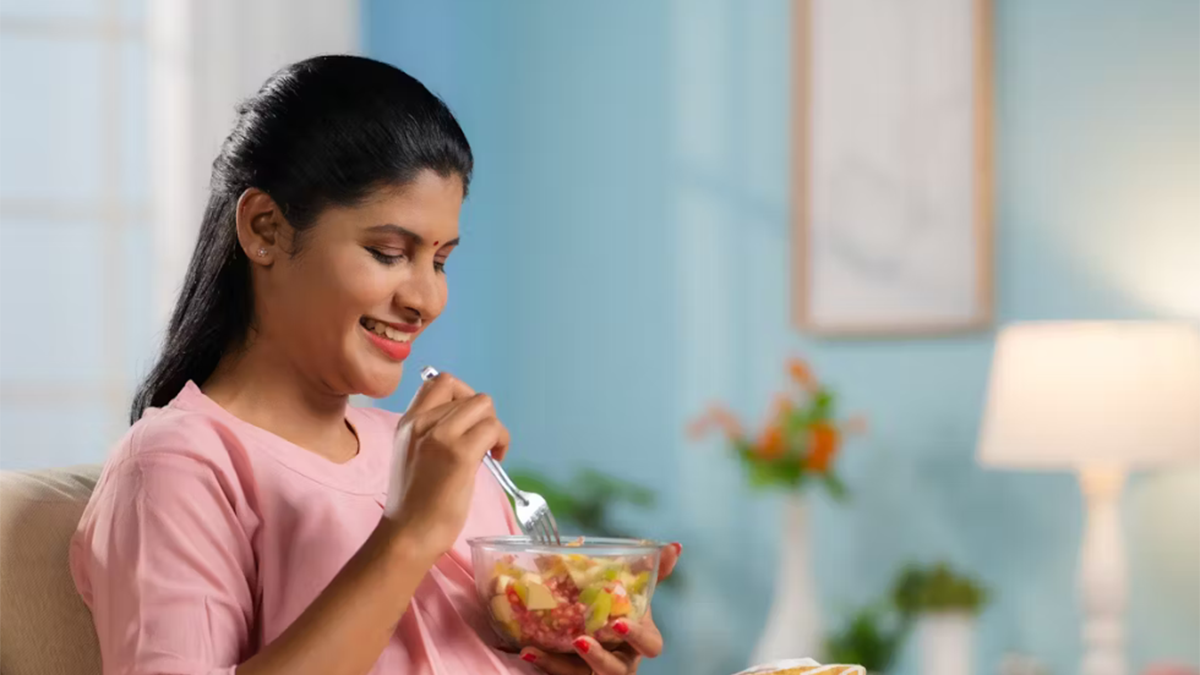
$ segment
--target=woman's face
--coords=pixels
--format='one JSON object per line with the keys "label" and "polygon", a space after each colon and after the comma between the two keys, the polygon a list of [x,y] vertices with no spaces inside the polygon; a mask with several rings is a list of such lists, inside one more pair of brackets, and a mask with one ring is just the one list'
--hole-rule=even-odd
{"label": "woman's face", "polygon": [[336,394],[364,394],[377,398],[389,395],[398,385],[411,344],[443,310],[448,296],[444,264],[458,242],[458,223],[464,188],[459,176],[443,177],[432,171],[423,171],[410,184],[381,190],[354,207],[329,207],[302,233],[297,254],[289,227],[283,227],[267,265],[256,265],[255,286],[258,340],[264,340],[308,379],[325,390]]}

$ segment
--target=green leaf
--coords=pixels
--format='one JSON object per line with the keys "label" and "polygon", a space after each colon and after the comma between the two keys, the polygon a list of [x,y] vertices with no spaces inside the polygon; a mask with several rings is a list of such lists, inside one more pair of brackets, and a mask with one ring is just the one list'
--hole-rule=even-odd
{"label": "green leaf", "polygon": [[822,386],[813,397],[809,417],[810,423],[823,422],[828,422],[832,420],[835,400],[835,394]]}
{"label": "green leaf", "polygon": [[977,581],[952,569],[945,562],[928,567],[908,566],[897,576],[892,589],[892,601],[900,612],[907,616],[916,616],[920,614],[947,611],[965,611],[976,615],[988,602],[987,590]]}
{"label": "green leaf", "polygon": [[825,485],[828,492],[833,499],[840,503],[845,503],[849,501],[849,492],[845,484],[836,473],[831,470],[822,475],[822,480]]}
{"label": "green leaf", "polygon": [[856,611],[842,627],[829,635],[825,642],[825,660],[840,663],[852,663],[862,665],[872,674],[885,672],[894,662],[908,632],[908,623],[902,619],[888,621],[888,616],[880,607],[867,607]]}
{"label": "green leaf", "polygon": [[792,438],[802,436],[804,431],[810,424],[811,420],[807,410],[797,408],[790,411],[785,415],[782,421],[783,431],[787,437]]}

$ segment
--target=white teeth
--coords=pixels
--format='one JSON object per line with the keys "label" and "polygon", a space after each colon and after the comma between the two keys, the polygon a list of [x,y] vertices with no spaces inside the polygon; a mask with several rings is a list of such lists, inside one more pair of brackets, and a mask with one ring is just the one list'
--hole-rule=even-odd
{"label": "white teeth", "polygon": [[410,342],[412,334],[398,330],[384,323],[368,318],[364,318],[361,323],[368,330],[391,340],[399,342]]}

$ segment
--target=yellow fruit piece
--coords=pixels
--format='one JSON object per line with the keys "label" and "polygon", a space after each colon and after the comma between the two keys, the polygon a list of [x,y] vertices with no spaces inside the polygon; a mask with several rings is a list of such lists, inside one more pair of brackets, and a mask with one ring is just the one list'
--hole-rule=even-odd
{"label": "yellow fruit piece", "polygon": [[492,592],[493,594],[500,595],[504,594],[507,590],[510,584],[514,583],[516,579],[508,575],[502,574],[495,578],[493,585]]}
{"label": "yellow fruit piece", "polygon": [[494,575],[499,576],[503,575],[506,576],[515,577],[520,576],[521,571],[508,561],[503,559],[498,559],[494,565]]}
{"label": "yellow fruit piece", "polygon": [[583,589],[588,586],[588,575],[585,570],[577,569],[569,566],[567,571],[570,577],[577,588]]}
{"label": "yellow fruit piece", "polygon": [[644,592],[650,579],[650,575],[648,571],[643,571],[632,578],[630,582],[625,585],[631,594],[638,594]]}
{"label": "yellow fruit piece", "polygon": [[514,590],[523,604],[528,608],[529,600],[529,593],[527,585],[522,581],[516,581],[513,585]]}
{"label": "yellow fruit piece", "polygon": [[534,581],[527,581],[525,585],[527,596],[522,598],[525,603],[527,608],[531,610],[547,610],[556,608],[558,604],[551,591],[544,584]]}
{"label": "yellow fruit piece", "polygon": [[504,595],[495,595],[490,602],[490,607],[493,617],[498,621],[506,624],[514,620],[514,611],[508,598]]}

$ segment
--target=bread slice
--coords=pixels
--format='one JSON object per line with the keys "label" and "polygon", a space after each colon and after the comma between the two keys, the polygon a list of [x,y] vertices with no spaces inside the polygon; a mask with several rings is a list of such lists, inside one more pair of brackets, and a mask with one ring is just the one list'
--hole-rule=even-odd
{"label": "bread slice", "polygon": [[783,670],[770,670],[764,671],[763,675],[866,675],[866,669],[859,665],[828,664],[830,665],[801,665],[797,668],[787,668]]}
{"label": "bread slice", "polygon": [[832,664],[822,665],[810,659],[800,659],[796,660],[782,661],[755,666],[736,675],[867,675],[864,667],[857,665],[850,665]]}

